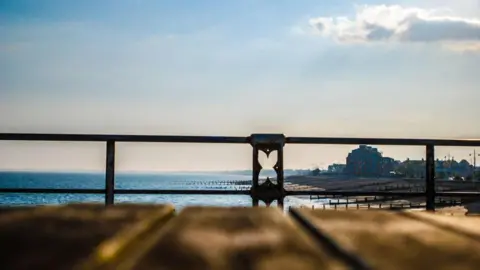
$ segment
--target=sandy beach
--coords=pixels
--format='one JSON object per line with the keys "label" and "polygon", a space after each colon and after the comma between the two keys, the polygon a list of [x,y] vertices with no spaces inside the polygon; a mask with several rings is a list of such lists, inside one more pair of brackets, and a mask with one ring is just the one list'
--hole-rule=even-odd
{"label": "sandy beach", "polygon": [[[353,178],[345,176],[290,176],[285,179],[285,190],[316,190],[347,191],[378,191],[382,190],[401,191],[424,192],[425,182],[423,179],[406,179],[384,178]],[[424,197],[412,198],[404,198],[396,200],[381,200],[377,202],[365,203],[361,202],[368,197],[351,197],[347,199],[355,201],[350,205],[345,203],[347,198],[323,199],[311,199],[310,196],[297,196],[306,202],[302,207],[342,210],[388,208],[392,205],[424,205],[425,201]],[[480,215],[480,201],[471,201],[464,205],[444,207],[437,207],[436,213],[444,215]],[[480,183],[444,181],[437,181],[436,189],[442,191],[480,191]],[[423,207],[405,208],[405,211],[425,211]],[[344,203],[332,205],[328,202],[342,202]]]}

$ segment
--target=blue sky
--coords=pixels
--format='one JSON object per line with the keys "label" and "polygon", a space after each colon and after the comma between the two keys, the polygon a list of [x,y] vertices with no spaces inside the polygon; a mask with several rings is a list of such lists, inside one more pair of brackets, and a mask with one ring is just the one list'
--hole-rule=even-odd
{"label": "blue sky", "polygon": [[[26,132],[245,135],[260,132],[278,132],[293,136],[343,136],[480,138],[480,125],[474,125],[480,114],[480,75],[480,6],[477,0],[373,1],[167,1],[43,1],[1,0],[0,5],[0,132]],[[120,145],[120,162],[125,170],[140,170],[249,168],[250,148],[165,145]],[[102,169],[103,145],[0,142],[0,168],[13,169]],[[306,167],[343,160],[351,147],[287,147],[286,163],[291,167]],[[399,158],[423,155],[423,149],[381,147],[386,154]],[[440,150],[439,155],[454,151],[457,157],[466,157],[471,150]],[[193,161],[193,153],[204,152],[202,161]]]}

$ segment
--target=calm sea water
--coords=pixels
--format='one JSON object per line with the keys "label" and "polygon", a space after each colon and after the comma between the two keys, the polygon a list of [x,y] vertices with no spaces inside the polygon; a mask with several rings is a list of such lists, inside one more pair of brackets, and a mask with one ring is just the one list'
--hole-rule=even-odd
{"label": "calm sea water", "polygon": [[[245,185],[228,183],[224,181],[244,181],[252,178],[242,175],[214,174],[164,173],[162,174],[117,174],[115,178],[115,188],[124,189],[245,189],[250,187]],[[105,188],[105,175],[92,173],[56,173],[22,172],[0,172],[0,188],[80,188],[100,189]],[[175,205],[177,209],[190,205],[238,206],[251,206],[251,197],[243,195],[115,195],[115,203],[127,202],[142,203],[170,203]],[[12,194],[0,193],[0,205],[36,205],[59,204],[78,202],[104,202],[104,195],[98,194]],[[285,206],[295,206],[307,204],[308,201],[293,197],[286,197]]]}

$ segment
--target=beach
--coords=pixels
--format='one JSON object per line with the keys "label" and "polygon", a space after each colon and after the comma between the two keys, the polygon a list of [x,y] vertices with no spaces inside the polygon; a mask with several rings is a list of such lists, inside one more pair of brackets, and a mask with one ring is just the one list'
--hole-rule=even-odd
{"label": "beach", "polygon": [[[285,178],[285,190],[309,190],[332,191],[370,191],[425,192],[425,179],[419,179],[379,178],[358,178],[340,175],[334,176],[290,176]],[[327,198],[324,196],[298,196],[309,203],[304,203],[303,207],[330,209],[338,210],[388,208],[398,207],[405,208],[406,211],[425,211],[425,197],[397,198],[387,198],[367,196],[343,197]],[[460,202],[456,198],[452,199],[448,198],[439,198],[440,202],[444,202],[445,207],[437,207],[436,213],[448,215],[476,215],[480,214],[480,201],[465,201],[465,205],[460,205],[448,206],[449,203],[454,204]],[[436,181],[436,191],[480,191],[480,183],[465,182],[443,181]]]}

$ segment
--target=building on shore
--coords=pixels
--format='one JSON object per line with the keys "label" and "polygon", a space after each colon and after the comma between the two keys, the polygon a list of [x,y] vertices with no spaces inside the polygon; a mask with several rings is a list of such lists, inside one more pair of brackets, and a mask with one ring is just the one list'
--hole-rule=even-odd
{"label": "building on shore", "polygon": [[[441,179],[448,179],[456,176],[461,177],[467,177],[472,176],[473,172],[473,167],[465,160],[458,162],[454,160],[441,160],[437,159],[435,162],[435,168],[436,178]],[[420,160],[413,160],[407,159],[399,164],[399,165],[396,169],[397,172],[402,175],[409,178],[425,178],[426,172],[426,163],[424,159]]]}
{"label": "building on shore", "polygon": [[[339,174],[343,173],[349,175],[361,177],[387,177],[392,176],[396,177],[419,178],[426,178],[426,163],[425,159],[417,160],[412,160],[408,158],[401,162],[389,157],[383,157],[382,153],[376,148],[362,144],[358,148],[351,151],[346,158],[346,164],[334,164],[330,165],[325,173],[332,174]],[[466,160],[457,161],[452,158],[443,160],[437,159],[435,162],[436,179],[480,179],[480,168],[476,168]]]}
{"label": "building on shore", "polygon": [[466,177],[473,176],[474,172],[474,169],[472,165],[466,160],[462,160],[458,162],[453,159],[449,160],[438,160],[437,158],[436,165],[436,173],[438,178],[446,178],[458,176],[461,177]]}
{"label": "building on shore", "polygon": [[426,172],[426,163],[424,159],[420,160],[413,160],[406,158],[408,159],[400,163],[396,169],[397,173],[402,176],[404,177],[411,178],[425,178]]}
{"label": "building on shore", "polygon": [[379,152],[377,148],[365,145],[360,145],[359,148],[352,150],[348,155],[346,159],[346,166],[344,171],[346,174],[358,176],[369,177],[374,177],[387,176],[394,171],[398,164],[399,163],[392,158],[387,157],[383,157],[381,152]]}
{"label": "building on shore", "polygon": [[329,165],[327,171],[329,173],[337,174],[341,174],[345,172],[346,164],[340,164],[334,163],[336,164]]}

